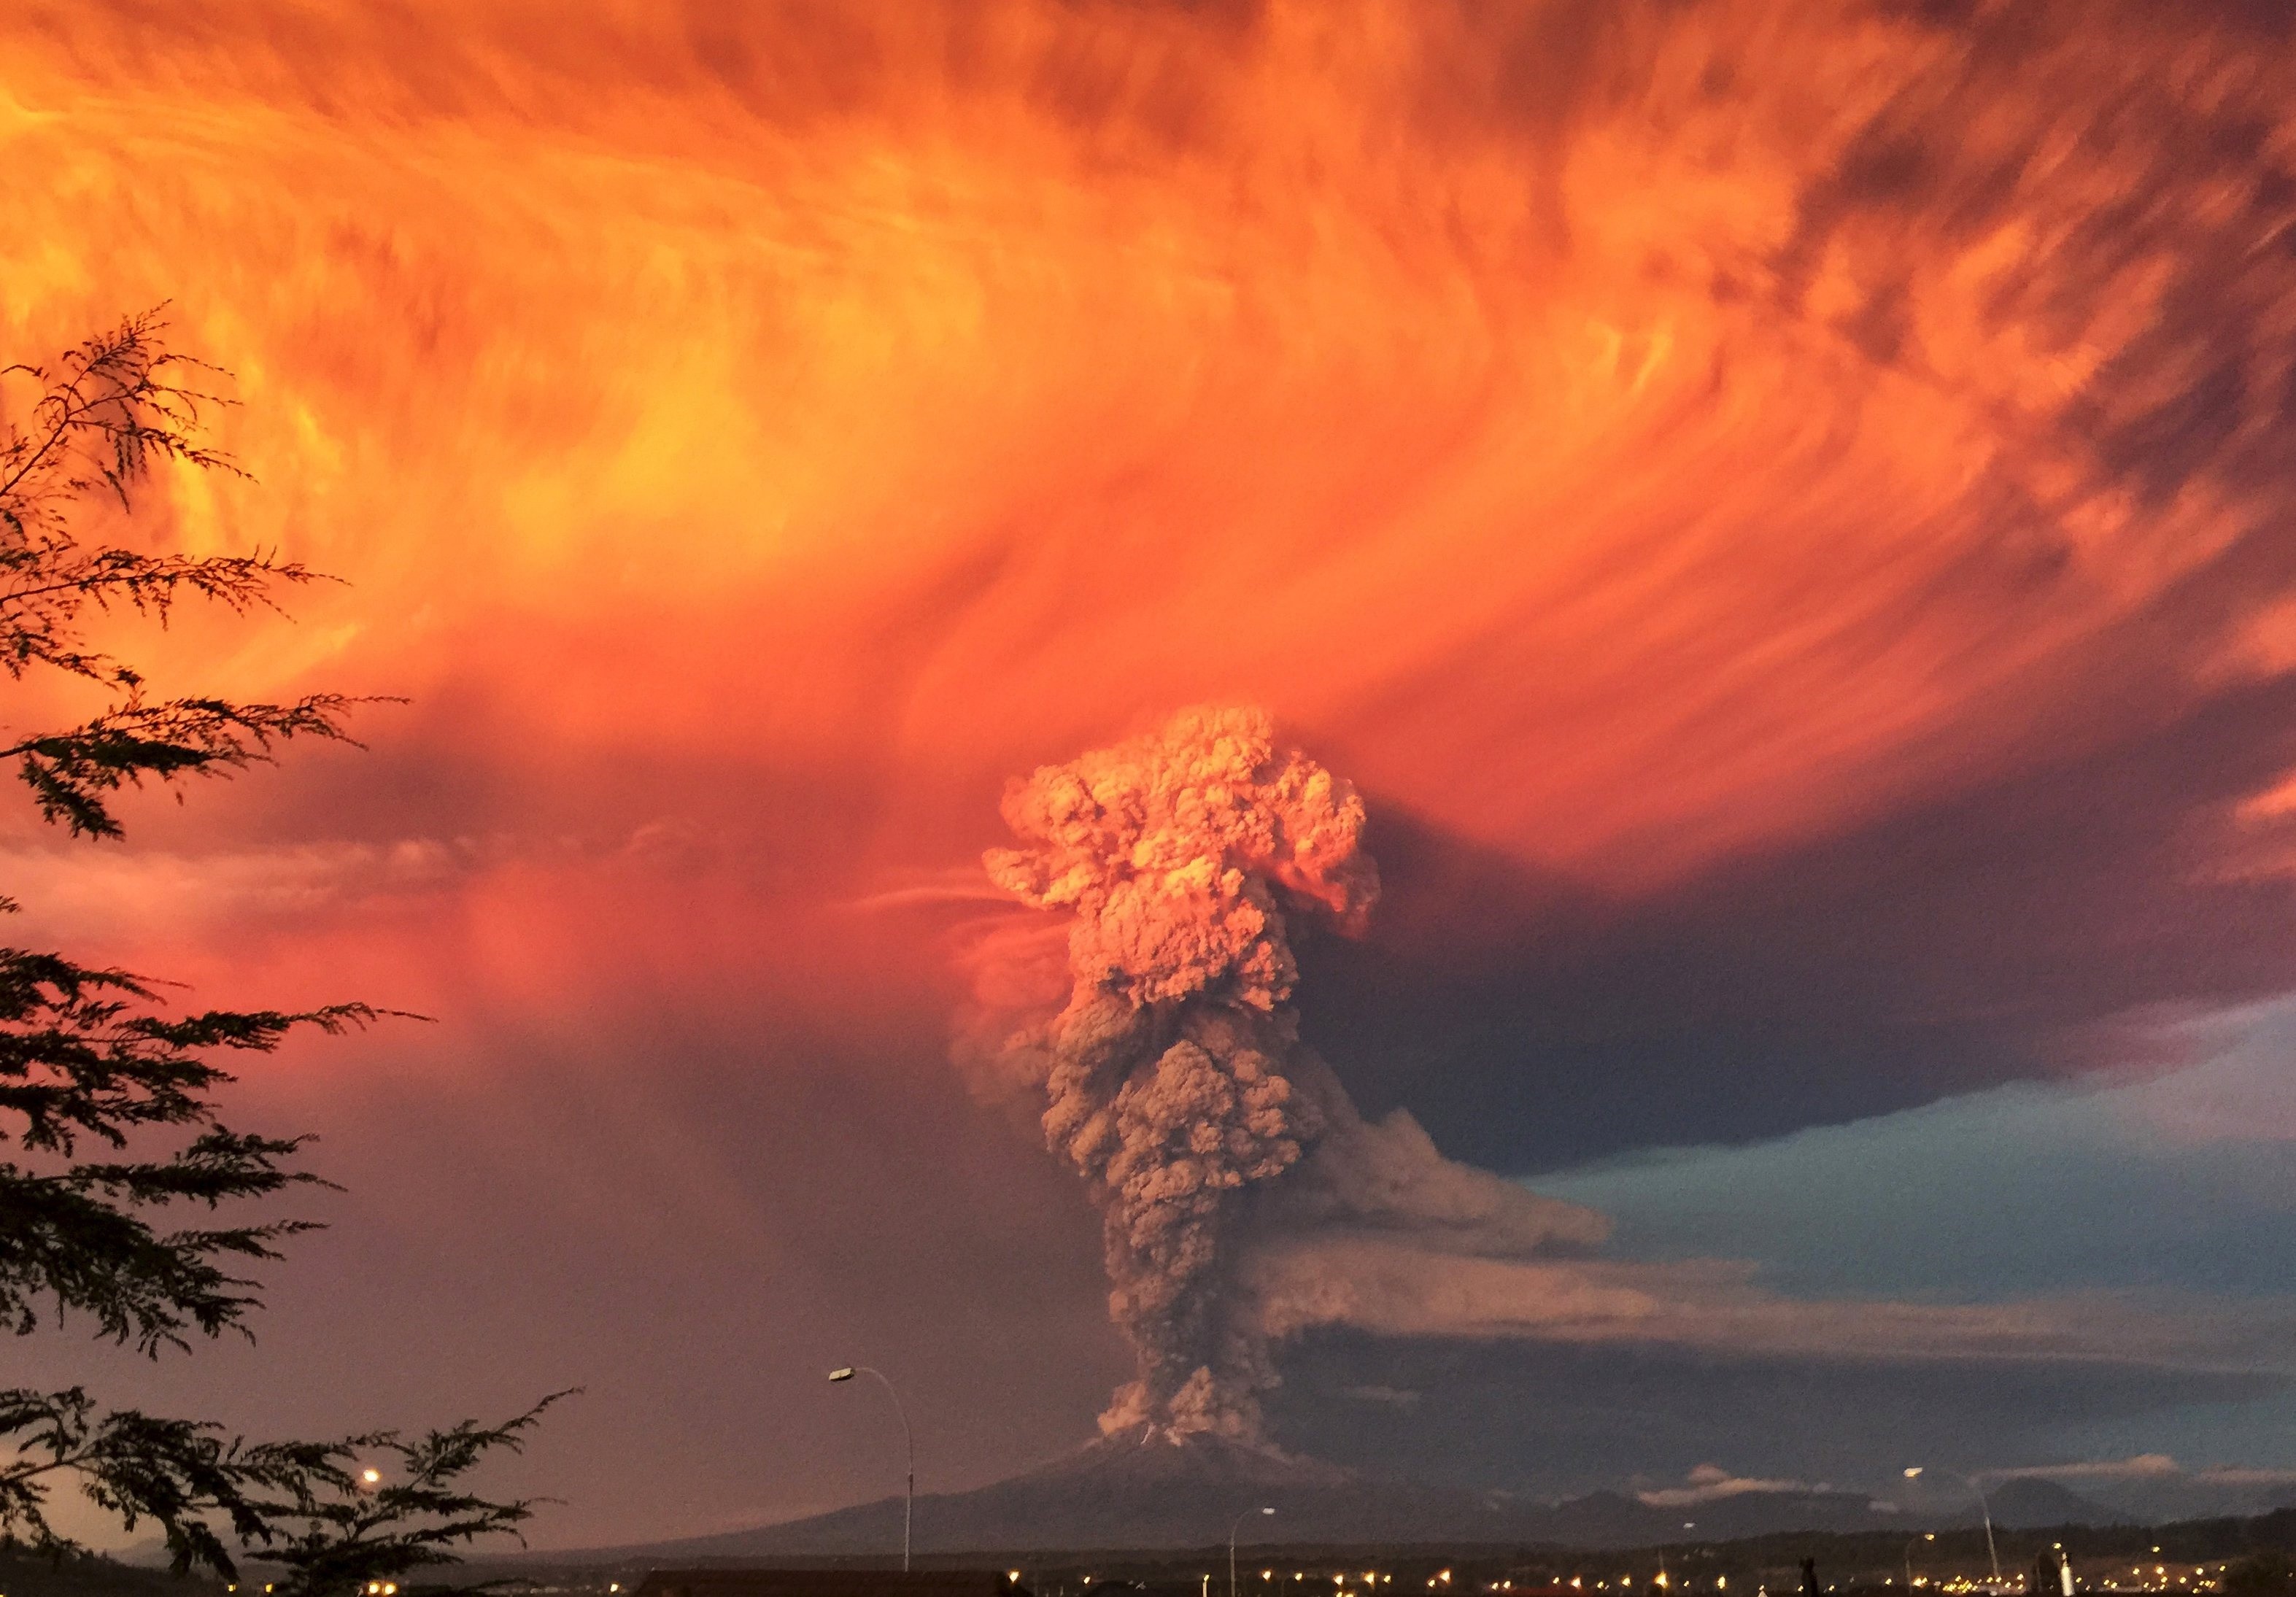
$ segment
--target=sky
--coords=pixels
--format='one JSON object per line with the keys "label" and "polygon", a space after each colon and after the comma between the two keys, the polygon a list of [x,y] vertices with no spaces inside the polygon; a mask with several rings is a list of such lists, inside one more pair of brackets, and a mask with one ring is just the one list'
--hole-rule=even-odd
{"label": "sky", "polygon": [[[1299,1027],[1369,1126],[1423,1127],[1433,1159],[1609,1217],[1590,1257],[1418,1252],[1365,1233],[1266,1256],[1276,1442],[1353,1463],[1554,1492],[1719,1470],[1882,1488],[1904,1466],[2296,1469],[2287,1334],[2296,984],[2296,37],[2264,0],[1167,0],[544,5],[76,0],[0,18],[0,349],[26,361],[162,301],[177,346],[229,371],[213,432],[251,477],[163,472],[111,535],[195,553],[275,549],[344,579],[294,596],[292,621],[208,616],[104,633],[180,692],[373,694],[348,747],[127,807],[125,844],[70,844],[20,810],[0,833],[20,935],[180,980],[202,1002],[291,1004],[354,996],[426,1015],[250,1065],[230,1106],[248,1127],[316,1134],[324,1231],[270,1274],[259,1341],[147,1364],[57,1334],[17,1345],[20,1370],[275,1433],[426,1424],[578,1386],[513,1478],[554,1496],[535,1540],[563,1546],[722,1529],[874,1496],[895,1484],[892,1421],[821,1372],[858,1360],[894,1376],[917,1423],[921,1490],[975,1486],[1084,1445],[1132,1359],[1108,1314],[1098,1220],[1022,1103],[951,1062],[982,946],[1038,920],[983,872],[1006,782],[1210,703],[1251,707],[1361,794],[1383,891],[1360,937],[1300,930]],[[28,683],[11,725],[76,708]]]}

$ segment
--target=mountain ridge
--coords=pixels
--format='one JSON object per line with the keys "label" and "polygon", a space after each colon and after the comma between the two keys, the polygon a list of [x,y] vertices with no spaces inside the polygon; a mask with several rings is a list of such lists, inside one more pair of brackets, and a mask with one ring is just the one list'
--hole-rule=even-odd
{"label": "mountain ridge", "polygon": [[[1749,1491],[1684,1506],[1659,1506],[1622,1492],[1601,1491],[1556,1503],[1505,1491],[1421,1486],[1366,1474],[1311,1458],[1211,1437],[1177,1442],[1108,1437],[1030,1470],[971,1490],[921,1495],[915,1502],[914,1540],[918,1553],[934,1555],[1035,1548],[1120,1547],[1151,1551],[1222,1546],[1241,1516],[1246,1544],[1437,1541],[1543,1544],[1590,1548],[1677,1541],[1693,1524],[1701,1539],[1734,1537],[1785,1529],[1852,1530],[1896,1527],[1905,1517],[1858,1493],[1820,1490]],[[865,1557],[899,1549],[903,1501],[897,1495],[773,1525],[655,1543],[528,1555],[534,1560],[619,1561]],[[1264,1520],[1251,1511],[1264,1506],[1277,1511]]]}

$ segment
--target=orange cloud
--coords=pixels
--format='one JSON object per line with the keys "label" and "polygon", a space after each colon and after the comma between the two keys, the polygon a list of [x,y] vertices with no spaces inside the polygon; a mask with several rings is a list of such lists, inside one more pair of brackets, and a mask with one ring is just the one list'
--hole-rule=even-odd
{"label": "orange cloud", "polygon": [[[121,307],[173,298],[182,341],[235,368],[244,405],[226,430],[264,485],[166,484],[174,537],[201,547],[275,542],[357,582],[293,631],[243,638],[230,667],[247,684],[343,679],[496,700],[513,736],[576,748],[744,746],[760,761],[857,758],[979,782],[1201,695],[1268,702],[1365,783],[1470,836],[1575,875],[1633,889],[1961,781],[2039,728],[2065,743],[2103,674],[2141,714],[2170,714],[2280,623],[2289,574],[2195,598],[2280,503],[2254,468],[2276,421],[2247,400],[2285,375],[2286,271],[2243,244],[2269,220],[2243,182],[2283,147],[2277,63],[2200,29],[2170,39],[2139,9],[1977,37],[1880,6],[1607,11],[1284,3],[1222,9],[1010,4],[865,11],[707,6],[564,18],[508,4],[380,15],[250,4],[181,18],[95,5],[20,16],[10,45],[6,341],[32,354]],[[2225,361],[2185,325],[2217,261],[2251,323]]]}

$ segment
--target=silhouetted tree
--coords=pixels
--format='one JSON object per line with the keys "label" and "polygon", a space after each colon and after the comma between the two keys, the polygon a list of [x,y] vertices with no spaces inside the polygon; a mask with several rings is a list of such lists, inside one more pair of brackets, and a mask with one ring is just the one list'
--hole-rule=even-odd
{"label": "silhouetted tree", "polygon": [[[241,1134],[219,1120],[215,1095],[233,1079],[218,1061],[235,1052],[269,1052],[300,1028],[337,1034],[381,1018],[364,1003],[304,1011],[214,1011],[170,1016],[144,979],[47,952],[0,946],[0,1322],[23,1336],[81,1312],[102,1337],[154,1356],[246,1327],[258,1284],[246,1274],[311,1224],[291,1218],[168,1227],[172,1214],[214,1211],[324,1182],[292,1164],[305,1140]],[[0,665],[14,681],[45,670],[102,685],[113,702],[81,725],[16,737],[4,745],[44,820],[93,839],[121,835],[113,803],[123,788],[234,773],[297,737],[343,741],[351,700],[324,693],[278,705],[204,698],[150,699],[135,668],[87,645],[82,623],[91,611],[134,611],[164,622],[173,604],[192,597],[246,612],[318,576],[274,556],[184,556],[83,543],[77,528],[93,495],[128,509],[132,490],[157,460],[239,475],[231,459],[197,443],[214,369],[167,350],[156,311],[79,345],[50,367],[9,366],[4,374],[37,389],[37,400],[0,433]],[[279,1597],[346,1592],[455,1559],[455,1548],[525,1522],[533,1500],[487,1501],[459,1483],[490,1452],[518,1449],[551,1398],[499,1426],[467,1422],[409,1441],[390,1430],[322,1442],[250,1443],[210,1422],[102,1409],[81,1388],[59,1391],[0,1388],[0,1547],[71,1550],[47,1516],[52,1489],[68,1479],[132,1531],[149,1521],[163,1534],[177,1570],[201,1565],[234,1576],[235,1553],[283,1564]]]}

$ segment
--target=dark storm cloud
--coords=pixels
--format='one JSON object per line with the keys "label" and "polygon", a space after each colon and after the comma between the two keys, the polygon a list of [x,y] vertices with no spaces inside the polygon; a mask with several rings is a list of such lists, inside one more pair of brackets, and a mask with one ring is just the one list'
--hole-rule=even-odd
{"label": "dark storm cloud", "polygon": [[1875,821],[1848,834],[1735,863],[1672,890],[1631,903],[1603,902],[1377,808],[1371,844],[1390,883],[1384,920],[1362,944],[1319,938],[1302,948],[1307,1031],[1374,1112],[1406,1102],[1447,1152],[1519,1173],[1650,1145],[1745,1141],[1876,1114],[1997,1084],[2158,1060],[2146,1019],[2233,1004],[2296,986],[2296,881],[2283,874],[2235,875],[2201,866],[2234,805],[2296,760],[2296,686],[2279,684],[2228,693],[2181,722]]}
{"label": "dark storm cloud", "polygon": [[[1416,824],[1374,800],[1374,847],[1390,882],[1387,919],[1368,944],[1307,949],[1308,1030],[1370,1106],[1407,1102],[1449,1152],[1519,1171],[1652,1143],[1749,1140],[1997,1084],[2142,1060],[2144,1012],[2203,1009],[2286,990],[2296,980],[2288,878],[2249,868],[2230,811],[2289,770],[2295,694],[2211,666],[2211,653],[2295,573],[2296,183],[2282,119],[2289,70],[2283,8],[1952,5],[1887,7],[1921,29],[1928,53],[1798,195],[1796,225],[1756,293],[1783,319],[1833,325],[1874,364],[1937,376],[1908,327],[1944,257],[2008,229],[2049,241],[1994,283],[1985,317],[2070,360],[2099,322],[2135,305],[2146,324],[2056,404],[2005,419],[2001,466],[1970,491],[1997,534],[1984,561],[1898,598],[1906,627],[1950,586],[2049,587],[2074,553],[2063,505],[2087,495],[2163,520],[2164,551],[2202,557],[2087,649],[2051,667],[2060,713],[2026,719],[2007,694],[1971,717],[2001,719],[1989,749],[1967,749],[1931,787],[1835,833],[1763,849],[1639,900],[1617,901]],[[1571,94],[1602,94],[1601,59],[1565,7],[1556,61]],[[2203,498],[2227,512],[2217,546],[2198,552],[2172,512]],[[2020,469],[2044,456],[2065,467],[2054,505]],[[1708,74],[1716,94],[1752,64],[1722,46]],[[1504,654],[1464,648],[1453,674],[1506,668]]]}

